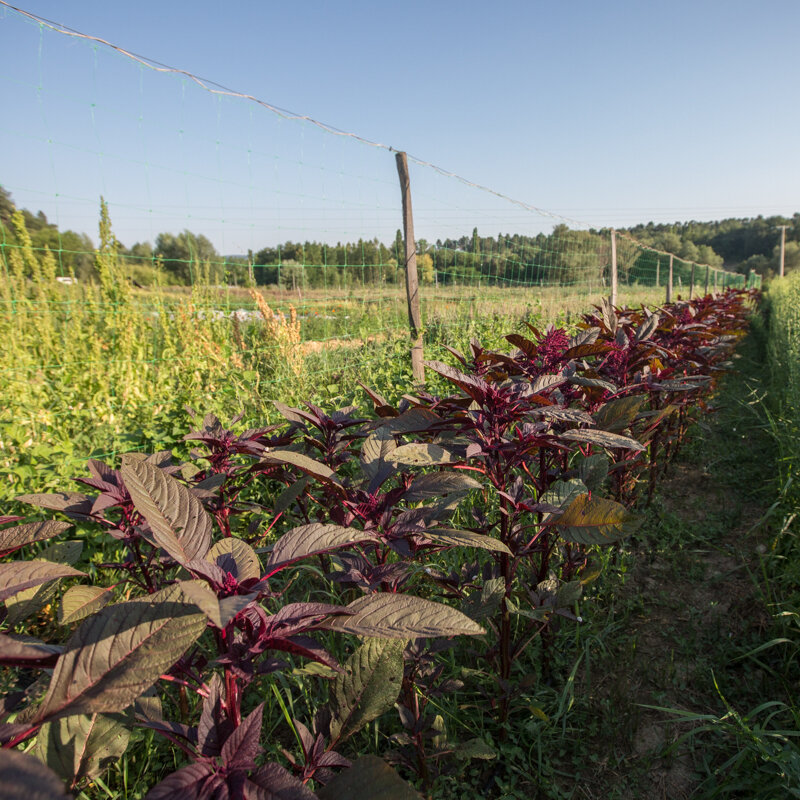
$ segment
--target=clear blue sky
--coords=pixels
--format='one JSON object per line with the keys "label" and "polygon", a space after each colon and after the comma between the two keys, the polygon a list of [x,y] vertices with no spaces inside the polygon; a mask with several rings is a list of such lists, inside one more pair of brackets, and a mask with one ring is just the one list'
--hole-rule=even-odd
{"label": "clear blue sky", "polygon": [[[800,210],[800,107],[798,103],[800,4],[795,0],[648,1],[406,2],[253,2],[61,0],[18,0],[17,6],[121,47],[409,153],[523,202],[597,226],[794,212]],[[21,206],[43,211],[63,226],[95,234],[99,194],[107,196],[118,236],[126,244],[186,228],[207,234],[223,253],[238,253],[291,238],[340,239],[391,235],[400,224],[397,178],[391,153],[325,134],[307,123],[288,122],[245,100],[215,98],[180,77],[152,72],[100,46],[47,31],[0,6],[0,180]],[[420,167],[411,167],[417,235],[433,239],[470,232],[475,224],[483,234],[547,231],[552,221]]]}

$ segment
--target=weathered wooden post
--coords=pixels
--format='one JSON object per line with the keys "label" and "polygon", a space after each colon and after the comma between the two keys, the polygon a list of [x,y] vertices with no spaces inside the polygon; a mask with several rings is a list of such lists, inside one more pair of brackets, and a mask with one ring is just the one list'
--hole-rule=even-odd
{"label": "weathered wooden post", "polygon": [[714,293],[716,296],[717,292],[717,280],[718,272],[716,269],[714,272],[713,287],[714,285]]}
{"label": "weathered wooden post", "polygon": [[611,229],[611,287],[610,302],[612,307],[617,306],[618,286],[617,259],[616,237],[614,229]]}
{"label": "weathered wooden post", "polygon": [[411,196],[406,152],[396,152],[396,163],[401,187],[403,214],[407,297],[410,332],[412,341],[411,356],[413,377],[416,384],[420,385],[425,383],[423,360],[423,344],[419,289]]}
{"label": "weathered wooden post", "polygon": [[670,254],[669,259],[669,263],[668,280],[666,286],[666,302],[671,304],[673,295],[673,264],[674,258],[673,254]]}
{"label": "weathered wooden post", "polygon": [[657,289],[660,284],[660,258],[657,254],[656,259],[656,271],[655,286]]}
{"label": "weathered wooden post", "polygon": [[696,266],[693,262],[691,266],[690,279],[690,285],[689,300],[693,299],[695,280],[695,268]]}
{"label": "weathered wooden post", "polygon": [[705,283],[704,290],[704,296],[707,296],[709,292],[710,273],[710,269],[709,265],[706,265]]}

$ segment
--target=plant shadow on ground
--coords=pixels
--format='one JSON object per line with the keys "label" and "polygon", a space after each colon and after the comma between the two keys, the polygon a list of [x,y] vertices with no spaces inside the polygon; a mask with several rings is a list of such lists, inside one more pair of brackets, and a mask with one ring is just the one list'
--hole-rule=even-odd
{"label": "plant shadow on ground", "polygon": [[539,797],[633,798],[753,797],[752,790],[742,785],[742,770],[754,772],[756,765],[748,763],[732,725],[719,722],[733,708],[745,713],[768,699],[788,702],[765,669],[744,656],[771,638],[772,616],[757,580],[768,531],[759,524],[776,493],[772,467],[776,456],[760,406],[766,384],[764,333],[756,319],[752,333],[740,344],[731,369],[713,402],[713,413],[703,413],[683,454],[671,468],[646,513],[646,523],[624,550],[617,553],[619,576],[602,590],[607,596],[588,617],[570,717],[570,735],[558,743],[560,766],[550,787],[539,783]]}

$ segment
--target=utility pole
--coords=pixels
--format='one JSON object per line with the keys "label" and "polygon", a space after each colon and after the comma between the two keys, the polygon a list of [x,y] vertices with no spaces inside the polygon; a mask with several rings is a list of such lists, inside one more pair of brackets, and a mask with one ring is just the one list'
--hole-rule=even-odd
{"label": "utility pole", "polygon": [[781,226],[777,226],[781,231],[780,255],[779,264],[779,273],[780,277],[784,277],[785,273],[785,237],[787,226],[782,224]]}

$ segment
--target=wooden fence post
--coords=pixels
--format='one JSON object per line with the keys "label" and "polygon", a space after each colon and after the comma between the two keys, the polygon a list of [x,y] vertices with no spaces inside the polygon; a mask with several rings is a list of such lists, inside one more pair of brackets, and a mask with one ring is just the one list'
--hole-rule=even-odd
{"label": "wooden fence post", "polygon": [[616,237],[614,229],[611,229],[611,287],[610,302],[612,307],[617,306],[618,286],[617,259]]}
{"label": "wooden fence post", "polygon": [[706,268],[705,281],[704,292],[704,296],[707,296],[709,292],[710,267],[707,264]]}
{"label": "wooden fence post", "polygon": [[714,293],[716,296],[717,292],[717,281],[718,271],[714,269],[714,276],[713,281]]}
{"label": "wooden fence post", "polygon": [[669,259],[669,263],[668,280],[666,284],[666,303],[671,303],[673,294],[673,262],[674,258],[673,254],[670,254]]}
{"label": "wooden fence post", "polygon": [[423,348],[422,325],[416,255],[416,246],[414,234],[410,182],[406,152],[396,152],[396,163],[401,187],[405,251],[406,281],[409,323],[412,342],[411,355],[413,377],[416,384],[420,385],[424,384]]}
{"label": "wooden fence post", "polygon": [[657,254],[656,261],[656,270],[655,287],[658,288],[660,281],[660,258]]}
{"label": "wooden fence post", "polygon": [[691,266],[690,279],[690,284],[689,299],[692,300],[694,295],[695,275],[695,268],[696,266],[693,262]]}

